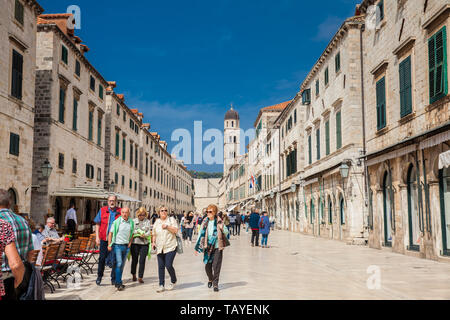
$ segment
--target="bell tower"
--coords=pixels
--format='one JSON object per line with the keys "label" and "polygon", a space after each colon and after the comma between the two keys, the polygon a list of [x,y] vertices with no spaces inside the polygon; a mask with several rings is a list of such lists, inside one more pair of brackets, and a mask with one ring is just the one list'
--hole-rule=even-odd
{"label": "bell tower", "polygon": [[240,155],[240,120],[238,112],[231,105],[230,109],[226,112],[224,120],[224,177],[228,174],[230,167],[236,163],[238,158]]}

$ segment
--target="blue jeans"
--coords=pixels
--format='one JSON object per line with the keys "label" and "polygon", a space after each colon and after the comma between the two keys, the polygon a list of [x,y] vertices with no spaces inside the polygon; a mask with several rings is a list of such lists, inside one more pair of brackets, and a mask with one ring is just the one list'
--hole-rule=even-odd
{"label": "blue jeans", "polygon": [[177,280],[175,270],[173,266],[173,262],[176,255],[176,250],[166,253],[162,253],[157,255],[158,265],[159,283],[160,287],[165,285],[165,269],[167,269],[171,279],[171,283],[174,284],[178,281]]}
{"label": "blue jeans", "polygon": [[[105,266],[106,259],[109,253],[108,248],[108,241],[101,240],[100,243],[99,251],[100,251],[98,263],[98,276],[101,280],[104,274]],[[115,265],[113,265],[113,267],[111,271],[111,281],[115,283]],[[112,255],[115,252],[111,252]]]}
{"label": "blue jeans", "polygon": [[122,285],[122,277],[124,266],[126,261],[126,257],[128,252],[128,245],[122,245],[114,244],[113,247],[116,257],[116,261],[115,276],[116,274],[115,280],[116,286],[118,285]]}
{"label": "blue jeans", "polygon": [[268,234],[262,234],[261,245],[263,246],[267,246]]}

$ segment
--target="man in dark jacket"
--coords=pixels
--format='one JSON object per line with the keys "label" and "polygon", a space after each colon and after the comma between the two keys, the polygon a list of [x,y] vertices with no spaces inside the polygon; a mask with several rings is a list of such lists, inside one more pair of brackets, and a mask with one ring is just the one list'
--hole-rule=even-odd
{"label": "man in dark jacket", "polygon": [[240,227],[242,222],[242,218],[239,212],[236,215],[235,227],[236,231],[235,229],[237,235],[240,236]]}
{"label": "man in dark jacket", "polygon": [[252,247],[260,245],[259,244],[259,221],[260,219],[259,210],[255,208],[251,210],[253,211],[250,215],[249,222],[249,226],[252,231],[252,235],[251,240]]}

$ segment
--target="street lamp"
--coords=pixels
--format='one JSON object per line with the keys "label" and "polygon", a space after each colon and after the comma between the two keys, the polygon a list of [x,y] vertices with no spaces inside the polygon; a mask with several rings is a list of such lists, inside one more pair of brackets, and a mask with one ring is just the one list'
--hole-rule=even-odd
{"label": "street lamp", "polygon": [[48,159],[46,159],[41,167],[42,175],[45,178],[49,178],[53,169]]}
{"label": "street lamp", "polygon": [[109,186],[109,190],[110,192],[114,192],[116,186],[114,182],[115,181],[111,181],[110,185]]}
{"label": "street lamp", "polygon": [[348,164],[344,162],[345,163],[342,163],[339,170],[340,170],[341,177],[344,179],[348,177],[349,173],[349,168]]}

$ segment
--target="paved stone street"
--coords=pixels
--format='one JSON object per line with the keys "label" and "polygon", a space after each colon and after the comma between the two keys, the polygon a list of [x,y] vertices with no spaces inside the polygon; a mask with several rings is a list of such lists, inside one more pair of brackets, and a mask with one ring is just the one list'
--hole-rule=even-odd
{"label": "paved stone street", "polygon": [[[80,289],[67,289],[65,284],[53,294],[48,291],[46,296],[48,300],[68,299],[111,300],[146,300],[165,299],[208,300],[212,299],[229,300],[253,299],[257,300],[332,299],[450,299],[450,264],[421,259],[365,247],[351,246],[338,242],[282,231],[274,231],[269,237],[270,248],[250,247],[250,234],[243,232],[240,237],[231,238],[231,247],[225,249],[219,293],[215,293],[206,287],[207,281],[201,257],[194,257],[193,246],[185,247],[185,253],[177,256],[174,263],[178,279],[177,290],[156,293],[157,284],[157,260],[153,256],[146,266],[145,284],[132,283],[129,269],[130,262],[125,266],[124,277],[125,290],[119,293],[110,285],[108,268],[101,288],[95,285],[95,275],[85,276]],[[366,270],[371,266],[379,266],[381,278],[381,289],[368,290],[367,281],[370,276]]]}

